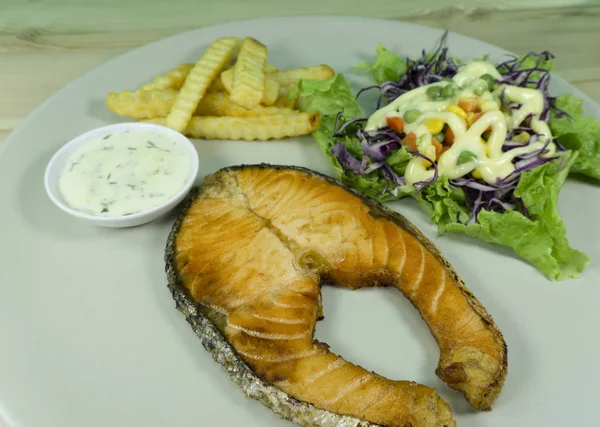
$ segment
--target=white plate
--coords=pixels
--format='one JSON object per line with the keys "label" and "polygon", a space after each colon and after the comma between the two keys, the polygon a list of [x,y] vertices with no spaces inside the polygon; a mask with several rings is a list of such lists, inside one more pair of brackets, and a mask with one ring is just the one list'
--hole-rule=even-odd
{"label": "white plate", "polygon": [[[103,106],[105,95],[112,90],[131,89],[179,63],[195,60],[214,38],[225,35],[254,36],[269,45],[271,63],[284,68],[325,62],[351,77],[357,88],[366,83],[349,69],[362,59],[372,58],[379,41],[400,54],[416,55],[434,45],[442,31],[397,22],[348,18],[314,17],[258,20],[216,26],[178,35],[127,53],[81,77],[46,101],[5,141],[0,160],[0,222],[3,226],[0,248],[0,411],[8,424],[17,427],[194,426],[207,425],[282,426],[291,425],[237,389],[207,353],[175,307],[167,287],[162,254],[173,217],[132,229],[103,229],[78,221],[54,207],[45,194],[42,180],[45,165],[57,148],[81,132],[120,120]],[[533,268],[507,251],[467,239],[449,236],[439,239],[426,217],[410,201],[392,204],[431,237],[493,316],[503,332],[509,348],[509,371],[506,385],[492,412],[473,413],[462,396],[446,387],[434,374],[438,356],[436,343],[414,309],[397,292],[375,289],[354,292],[324,288],[325,320],[317,325],[317,337],[348,359],[393,379],[411,379],[437,388],[451,404],[461,427],[593,426],[597,421],[597,389],[600,377],[597,359],[600,347],[596,325],[600,324],[600,228],[597,224],[600,207],[600,188],[571,178],[561,193],[560,206],[572,245],[587,252],[593,261],[581,279],[552,284]],[[294,140],[262,143],[197,141],[201,177],[227,165],[262,162],[299,165],[328,173],[327,165],[310,136]],[[467,58],[490,52],[496,59],[505,51],[475,40],[453,34],[448,38],[452,54]],[[555,76],[553,90],[583,95]],[[588,99],[586,109],[600,119],[600,108]]]}

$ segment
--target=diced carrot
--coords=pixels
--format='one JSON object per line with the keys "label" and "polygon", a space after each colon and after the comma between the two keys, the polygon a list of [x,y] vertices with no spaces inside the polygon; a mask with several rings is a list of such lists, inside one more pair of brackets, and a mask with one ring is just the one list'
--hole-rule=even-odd
{"label": "diced carrot", "polygon": [[443,151],[443,147],[441,143],[435,139],[432,139],[432,143],[436,150],[436,161],[440,157]]}
{"label": "diced carrot", "polygon": [[460,108],[461,108],[466,112],[474,112],[479,108],[479,104],[477,100],[474,98],[469,98],[467,99],[461,99],[458,104]]}
{"label": "diced carrot", "polygon": [[414,151],[418,151],[418,148],[416,143],[417,141],[417,137],[415,133],[411,132],[412,133],[407,134],[405,138],[401,141],[401,145],[406,147],[410,150]]}
{"label": "diced carrot", "polygon": [[392,116],[386,118],[387,123],[390,128],[396,132],[400,133],[403,132],[404,126],[404,121],[401,117],[397,116]]}
{"label": "diced carrot", "polygon": [[482,112],[476,112],[478,113],[474,113],[472,121],[472,123],[476,122],[481,116],[483,116],[484,113]]}
{"label": "diced carrot", "polygon": [[453,144],[455,139],[455,136],[451,128],[448,126],[445,132],[444,141],[445,145],[447,145],[449,146]]}
{"label": "diced carrot", "polygon": [[443,154],[451,148],[451,146],[443,146],[441,154]]}
{"label": "diced carrot", "polygon": [[[473,123],[474,123],[486,113],[483,112],[476,112],[478,113],[474,113],[471,123],[471,127]],[[491,125],[484,131],[491,131]]]}

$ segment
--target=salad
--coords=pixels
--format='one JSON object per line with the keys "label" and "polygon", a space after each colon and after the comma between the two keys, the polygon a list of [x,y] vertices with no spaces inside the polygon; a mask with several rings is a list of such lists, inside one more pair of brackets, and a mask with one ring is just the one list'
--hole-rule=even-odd
{"label": "salad", "polygon": [[[565,227],[557,208],[558,193],[569,173],[580,173],[600,181],[600,124],[591,117],[584,117],[581,101],[568,94],[552,97],[548,91],[553,56],[549,52],[531,53],[493,64],[486,56],[464,63],[448,55],[445,34],[436,48],[417,59],[402,58],[380,45],[373,64],[361,63],[356,68],[370,72],[377,84],[364,88],[355,97],[343,73],[323,81],[301,80],[292,96],[298,96],[302,110],[322,112],[321,125],[313,134],[322,151],[329,159],[338,177],[346,184],[381,202],[386,202],[412,195],[437,226],[439,234],[462,233],[490,243],[508,246],[552,280],[579,277],[589,263],[588,255],[569,246]],[[356,100],[367,91],[378,91],[379,97],[370,115],[364,113]]]}

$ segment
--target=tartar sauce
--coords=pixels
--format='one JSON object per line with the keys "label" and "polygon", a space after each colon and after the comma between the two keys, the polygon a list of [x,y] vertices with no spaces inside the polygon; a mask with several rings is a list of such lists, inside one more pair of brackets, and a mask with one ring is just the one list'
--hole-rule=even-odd
{"label": "tartar sauce", "polygon": [[[502,77],[493,65],[484,61],[474,61],[463,66],[450,82],[444,81],[420,87],[403,94],[391,103],[376,111],[369,117],[365,130],[372,131],[385,127],[387,118],[397,116],[402,117],[407,110],[416,109],[420,111],[420,117],[412,123],[407,123],[404,128],[405,133],[413,132],[418,137],[417,148],[420,153],[430,158],[436,159],[436,151],[432,141],[432,137],[424,123],[429,119],[442,120],[452,131],[455,136],[455,140],[451,147],[440,156],[438,162],[438,174],[454,180],[476,170],[484,181],[492,184],[506,177],[515,170],[512,160],[517,156],[537,151],[546,146],[545,156],[552,156],[556,148],[555,144],[547,140],[553,138],[547,124],[539,118],[544,106],[543,94],[539,90],[502,84],[498,85],[493,93],[486,91],[477,97],[470,85],[486,73],[500,81]],[[527,116],[531,116],[531,127],[539,136],[536,142],[503,152],[502,147],[510,130],[518,127]],[[408,185],[421,181],[429,180],[435,175],[429,161],[415,156],[409,163],[404,174]],[[477,99],[483,115],[472,126],[468,127],[466,121],[453,112],[448,111],[449,106],[458,104],[459,100],[468,98]],[[441,89],[450,84],[457,84],[458,90],[454,97],[435,101],[430,100],[427,94],[428,87],[437,86]],[[508,113],[502,112],[499,96],[503,92],[510,101],[519,105],[518,109]],[[460,154],[466,151],[471,155],[471,160],[464,163],[458,161]],[[482,135],[490,129],[489,135],[485,141]]]}
{"label": "tartar sauce", "polygon": [[89,214],[104,216],[121,216],[134,214],[151,209],[164,203],[180,191],[189,179],[192,165],[188,150],[179,143],[168,136],[150,131],[128,131],[120,133],[110,134],[87,143],[69,156],[58,180],[58,189],[62,198],[70,208]]}

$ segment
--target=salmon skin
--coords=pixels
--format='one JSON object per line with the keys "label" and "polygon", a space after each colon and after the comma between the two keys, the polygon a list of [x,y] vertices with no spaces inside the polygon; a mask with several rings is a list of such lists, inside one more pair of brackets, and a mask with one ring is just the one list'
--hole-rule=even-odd
{"label": "salmon skin", "polygon": [[325,283],[354,289],[372,286],[393,286],[403,293],[420,313],[439,345],[440,357],[436,374],[452,388],[461,391],[474,408],[488,410],[501,391],[507,371],[507,348],[501,333],[490,316],[431,242],[401,215],[343,185],[338,181],[305,168],[264,165],[227,167],[206,178],[204,183],[191,191],[168,239],[165,257],[168,280],[177,308],[183,313],[204,346],[247,396],[258,400],[284,418],[300,425],[335,426],[449,427],[456,425],[451,409],[434,389],[409,381],[393,381],[354,364],[331,352],[326,344],[313,339],[316,321],[321,317],[321,285]]}

